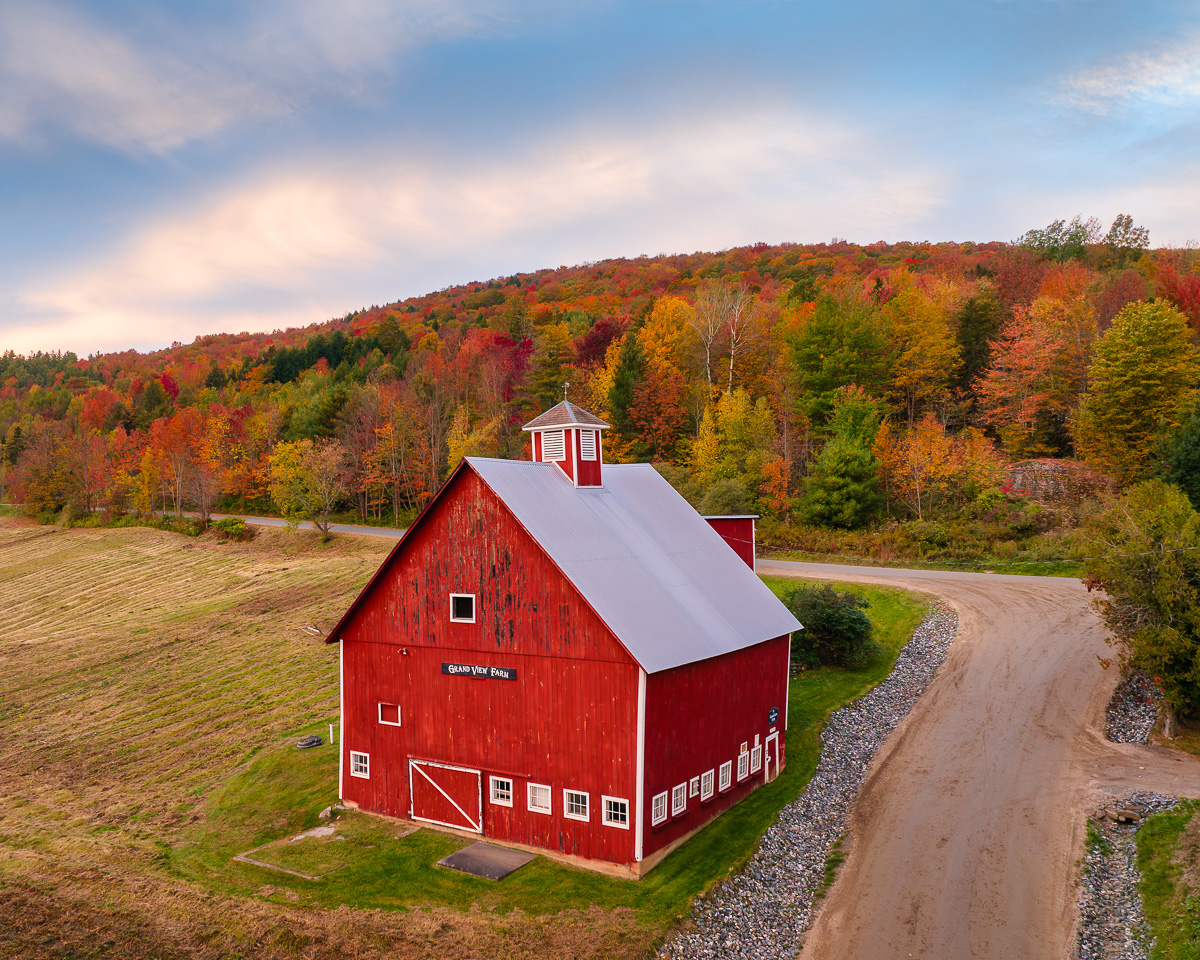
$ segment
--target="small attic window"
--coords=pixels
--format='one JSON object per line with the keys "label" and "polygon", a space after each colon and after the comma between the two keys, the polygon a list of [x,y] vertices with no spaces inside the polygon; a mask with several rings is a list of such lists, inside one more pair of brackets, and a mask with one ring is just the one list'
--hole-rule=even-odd
{"label": "small attic window", "polygon": [[581,460],[588,461],[593,461],[597,459],[596,454],[596,431],[592,430],[580,430],[580,454]]}
{"label": "small attic window", "polygon": [[476,622],[475,611],[475,596],[467,594],[450,594],[450,618],[452,622],[463,622],[472,623]]}
{"label": "small attic window", "polygon": [[547,462],[556,462],[565,460],[565,446],[564,431],[558,430],[556,431],[547,431],[542,434],[542,461]]}

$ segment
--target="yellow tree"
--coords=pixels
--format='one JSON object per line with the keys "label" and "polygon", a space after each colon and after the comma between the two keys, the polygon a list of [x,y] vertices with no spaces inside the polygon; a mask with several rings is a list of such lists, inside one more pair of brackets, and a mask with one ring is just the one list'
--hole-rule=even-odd
{"label": "yellow tree", "polygon": [[915,423],[918,413],[945,392],[958,367],[960,360],[960,347],[950,325],[948,310],[921,291],[905,271],[894,276],[893,285],[900,288],[882,310],[889,323],[894,352],[890,384],[893,402],[897,409],[902,410],[910,427]]}
{"label": "yellow tree", "polygon": [[705,411],[698,437],[693,445],[691,461],[699,482],[707,486],[720,479],[740,479],[752,495],[757,495],[764,481],[763,468],[773,457],[774,415],[765,398],[752,399],[744,389],[736,388],[722,395],[716,404]]}
{"label": "yellow tree", "polygon": [[658,299],[645,323],[639,331],[639,339],[647,360],[661,368],[668,368],[685,376],[693,366],[690,359],[700,343],[693,325],[695,311],[685,300],[673,296],[666,296]]}
{"label": "yellow tree", "polygon": [[1089,389],[1074,424],[1075,444],[1085,460],[1115,477],[1122,485],[1137,480],[1146,473],[1160,432],[1179,425],[1180,414],[1196,395],[1200,379],[1200,365],[1186,318],[1167,301],[1160,300],[1149,303],[1131,303],[1114,318],[1112,326],[1099,341],[1088,375]]}
{"label": "yellow tree", "polygon": [[279,443],[270,459],[270,493],[288,526],[294,528],[303,520],[311,521],[326,542],[331,538],[331,515],[346,493],[344,478],[346,466],[346,453],[341,444],[334,441],[317,442],[306,440]]}

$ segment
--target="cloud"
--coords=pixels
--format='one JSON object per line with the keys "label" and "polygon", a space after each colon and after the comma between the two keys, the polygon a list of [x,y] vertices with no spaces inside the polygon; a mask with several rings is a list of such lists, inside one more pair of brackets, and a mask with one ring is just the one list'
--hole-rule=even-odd
{"label": "cloud", "polygon": [[1118,105],[1130,102],[1149,103],[1170,106],[1187,106],[1200,99],[1200,36],[1193,35],[1173,45],[1154,50],[1128,53],[1107,64],[1097,64],[1070,77],[1063,86],[1063,97],[1068,103],[1101,114],[1106,113]]}
{"label": "cloud", "polygon": [[603,127],[593,120],[585,130],[565,131],[515,154],[483,161],[439,160],[400,162],[379,157],[267,172],[198,204],[137,228],[117,253],[55,272],[19,293],[25,328],[5,331],[4,341],[19,350],[56,348],[82,351],[189,340],[200,332],[304,325],[360,306],[504,272],[622,255],[721,248],[748,242],[869,233],[872,238],[898,233],[938,208],[951,184],[932,165],[899,163],[896,153],[840,121],[781,108],[750,116],[694,117],[647,133]]}
{"label": "cloud", "polygon": [[449,0],[437,3],[360,0],[332,3],[313,0],[248,4],[248,12],[219,28],[149,20],[121,31],[69,7],[26,0],[9,0],[0,7],[0,137],[19,141],[64,134],[107,147],[136,152],[164,153],[237,124],[287,115],[320,98],[356,97],[392,75],[398,54],[425,44],[497,27],[511,19],[506,0]]}

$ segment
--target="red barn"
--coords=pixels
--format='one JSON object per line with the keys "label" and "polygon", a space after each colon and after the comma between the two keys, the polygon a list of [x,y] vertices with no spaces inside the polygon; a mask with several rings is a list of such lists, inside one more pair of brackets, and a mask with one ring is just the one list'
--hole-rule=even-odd
{"label": "red barn", "polygon": [[533,462],[466,458],[397,545],[328,638],[340,642],[342,710],[340,796],[364,809],[543,851],[596,868],[641,875],[697,829],[783,768],[790,637],[798,622],[700,515],[649,464],[603,465],[603,421],[565,401],[525,426],[533,435]]}

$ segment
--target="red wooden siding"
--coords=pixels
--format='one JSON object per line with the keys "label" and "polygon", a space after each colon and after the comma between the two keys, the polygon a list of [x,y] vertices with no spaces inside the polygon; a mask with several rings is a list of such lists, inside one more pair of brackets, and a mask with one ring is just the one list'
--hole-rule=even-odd
{"label": "red wooden siding", "polygon": [[[578,465],[577,482],[578,486],[598,486],[602,485],[601,462],[601,431],[589,428],[580,428],[571,431],[572,441],[570,445],[574,459]],[[585,429],[595,437],[596,460],[582,460],[581,435]]]}
{"label": "red wooden siding", "polygon": [[[484,800],[483,833],[488,836],[618,863],[633,861],[634,831],[601,825],[601,795],[628,799],[631,818],[635,813],[638,666],[563,576],[474,472],[466,468],[403,545],[402,551],[342,630],[345,750],[343,784],[345,798],[377,812],[405,818],[410,815],[409,758],[480,770]],[[443,662],[515,668],[516,681],[442,674]],[[563,817],[563,788],[590,793],[589,823]],[[450,593],[475,594],[476,623],[449,622]],[[528,811],[525,786],[531,782],[551,786],[551,815]],[[490,802],[488,776],[499,775],[513,780],[513,805],[507,808]],[[370,753],[370,780],[350,776],[349,751]],[[379,723],[379,702],[400,704],[402,726]]]}
{"label": "red wooden siding", "polygon": [[[786,715],[789,639],[786,635],[716,658],[649,675],[646,690],[644,807],[641,813],[644,835],[643,855],[648,856],[735,804],[752,788],[764,783],[764,768],[738,784],[737,759],[742,742],[753,748],[756,734],[761,745],[773,730],[779,733],[779,765],[786,764],[783,747]],[[714,794],[710,803],[702,804],[699,797],[688,797],[686,812],[677,818],[670,817],[670,793],[672,788],[710,770],[714,770]],[[668,820],[657,828],[652,825],[652,798],[665,790],[668,794]],[[719,793],[719,768],[724,761],[733,761],[732,788],[725,794]],[[771,707],[779,710],[776,722],[768,720]]]}
{"label": "red wooden siding", "polygon": [[751,569],[755,570],[755,530],[753,517],[715,517],[704,517],[709,524],[726,542]]}

